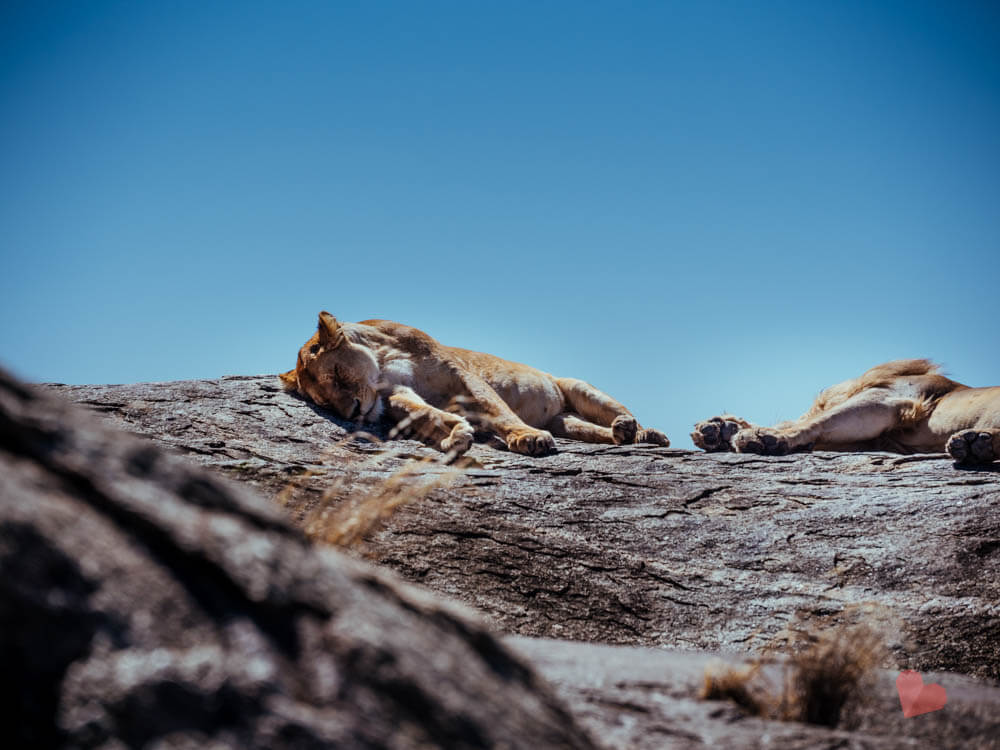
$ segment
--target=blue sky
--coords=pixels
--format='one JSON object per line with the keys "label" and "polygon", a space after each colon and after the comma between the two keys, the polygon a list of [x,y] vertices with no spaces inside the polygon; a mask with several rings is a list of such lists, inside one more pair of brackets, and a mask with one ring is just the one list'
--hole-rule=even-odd
{"label": "blue sky", "polygon": [[799,415],[821,388],[891,358],[928,356],[969,385],[1000,384],[1000,13],[991,2],[420,2],[4,2],[0,19],[0,362],[28,379],[76,383],[154,381],[274,372],[289,368],[321,308],[349,321],[381,316],[415,325],[448,344],[488,351],[601,386],[684,448],[693,422],[726,409],[761,423]]}

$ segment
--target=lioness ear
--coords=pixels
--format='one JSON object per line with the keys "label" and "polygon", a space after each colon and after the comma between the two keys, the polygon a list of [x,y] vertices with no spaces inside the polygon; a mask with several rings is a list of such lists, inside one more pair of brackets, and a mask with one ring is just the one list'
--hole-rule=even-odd
{"label": "lioness ear", "polygon": [[279,377],[285,390],[292,391],[298,391],[298,382],[297,373],[294,369],[287,372],[279,374]]}
{"label": "lioness ear", "polygon": [[336,348],[342,344],[344,340],[344,335],[340,325],[334,317],[326,311],[319,312],[318,330],[320,343],[327,349],[332,349]]}

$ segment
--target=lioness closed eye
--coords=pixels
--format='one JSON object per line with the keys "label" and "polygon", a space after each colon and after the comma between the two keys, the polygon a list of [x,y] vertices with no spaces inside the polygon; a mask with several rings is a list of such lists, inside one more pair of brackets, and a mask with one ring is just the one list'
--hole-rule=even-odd
{"label": "lioness closed eye", "polygon": [[339,322],[326,311],[320,313],[317,331],[299,351],[296,368],[280,376],[284,386],[337,413],[342,418],[370,423],[377,421],[384,411],[396,422],[438,449],[458,455],[467,451],[473,442],[474,424],[500,436],[511,451],[538,456],[554,450],[554,436],[596,443],[620,444],[645,442],[668,447],[670,441],[660,431],[642,428],[628,410],[612,398],[581,380],[555,377],[527,365],[507,361],[493,355],[445,346],[418,329],[386,320],[369,320],[358,323]]}
{"label": "lioness closed eye", "polygon": [[731,415],[722,415],[696,424],[691,437],[697,446],[707,451],[729,451],[774,455],[811,449],[839,451],[882,450],[904,453],[947,451],[957,463],[986,464],[1000,458],[1000,387],[971,388],[941,375],[934,364],[924,359],[891,361],[874,367],[858,377],[823,390],[808,412],[798,419],[763,428]]}

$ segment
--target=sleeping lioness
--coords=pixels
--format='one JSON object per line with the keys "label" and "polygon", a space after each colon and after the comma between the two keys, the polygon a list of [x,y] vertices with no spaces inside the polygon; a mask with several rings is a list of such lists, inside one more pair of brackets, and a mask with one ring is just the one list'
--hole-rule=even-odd
{"label": "sleeping lioness", "polygon": [[882,450],[902,453],[947,451],[957,463],[986,464],[1000,458],[1000,387],[971,388],[941,375],[935,365],[924,359],[891,361],[874,367],[858,377],[828,388],[819,395],[810,410],[799,419],[781,423],[769,428],[760,427],[732,415],[722,415],[696,424],[691,437],[697,446],[707,451],[730,451],[771,455],[814,449],[836,451]]}
{"label": "sleeping lioness", "polygon": [[445,346],[418,329],[386,320],[369,320],[358,323],[339,322],[326,311],[320,313],[318,329],[299,351],[296,368],[280,376],[285,388],[296,392],[350,420],[373,423],[386,411],[393,421],[438,449],[458,456],[468,450],[474,439],[474,426],[500,437],[511,451],[538,456],[554,450],[554,436],[596,443],[621,444],[644,442],[668,447],[670,441],[660,431],[642,428],[626,407],[582,380],[556,377],[526,365],[507,361],[493,355]]}

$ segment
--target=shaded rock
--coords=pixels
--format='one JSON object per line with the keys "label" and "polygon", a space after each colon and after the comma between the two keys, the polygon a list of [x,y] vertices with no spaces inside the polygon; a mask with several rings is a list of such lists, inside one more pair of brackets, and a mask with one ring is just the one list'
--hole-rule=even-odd
{"label": "shaded rock", "polygon": [[[904,718],[895,684],[898,672],[879,671],[862,701],[852,704],[850,714],[837,729],[774,721],[748,716],[731,702],[699,700],[706,667],[719,661],[733,662],[733,655],[636,647],[626,647],[518,637],[504,639],[551,682],[582,724],[610,747],[634,750],[717,748],[829,748],[1000,748],[1000,687],[985,685],[971,678],[951,673],[926,673],[925,683],[937,683],[946,689],[948,701],[944,709],[912,718]],[[784,667],[780,660],[765,669],[772,682],[780,685]]]}
{"label": "shaded rock", "polygon": [[[0,371],[0,707],[5,747],[130,747],[295,748],[318,747],[593,747],[590,741],[545,684],[470,614],[330,549],[314,547],[269,504],[250,491],[220,479],[146,441],[121,433],[49,394],[22,385]],[[189,431],[209,415],[198,411],[220,387],[194,384],[182,400],[154,390],[148,403],[125,406],[167,425],[182,419]],[[228,427],[220,427],[208,442],[229,440]],[[209,421],[223,426],[229,410],[220,409]],[[236,404],[248,415],[262,406]]]}
{"label": "shaded rock", "polygon": [[[398,511],[368,542],[367,553],[404,576],[480,609],[501,629],[516,634],[623,644],[751,651],[780,642],[790,631],[864,620],[887,632],[895,668],[951,671],[998,679],[1000,670],[1000,472],[959,470],[942,455],[845,454],[819,453],[771,458],[737,454],[708,454],[646,446],[600,446],[561,441],[557,455],[533,459],[477,444],[469,453],[470,465],[449,485]],[[273,376],[121,386],[53,386],[57,390],[106,414],[114,423],[149,436],[278,499],[300,525],[330,502],[329,490],[343,480],[355,494],[382,481],[414,458],[438,459],[441,455],[412,441],[370,442],[348,432],[350,425],[283,391]],[[419,468],[426,475],[448,471],[436,462]]]}

